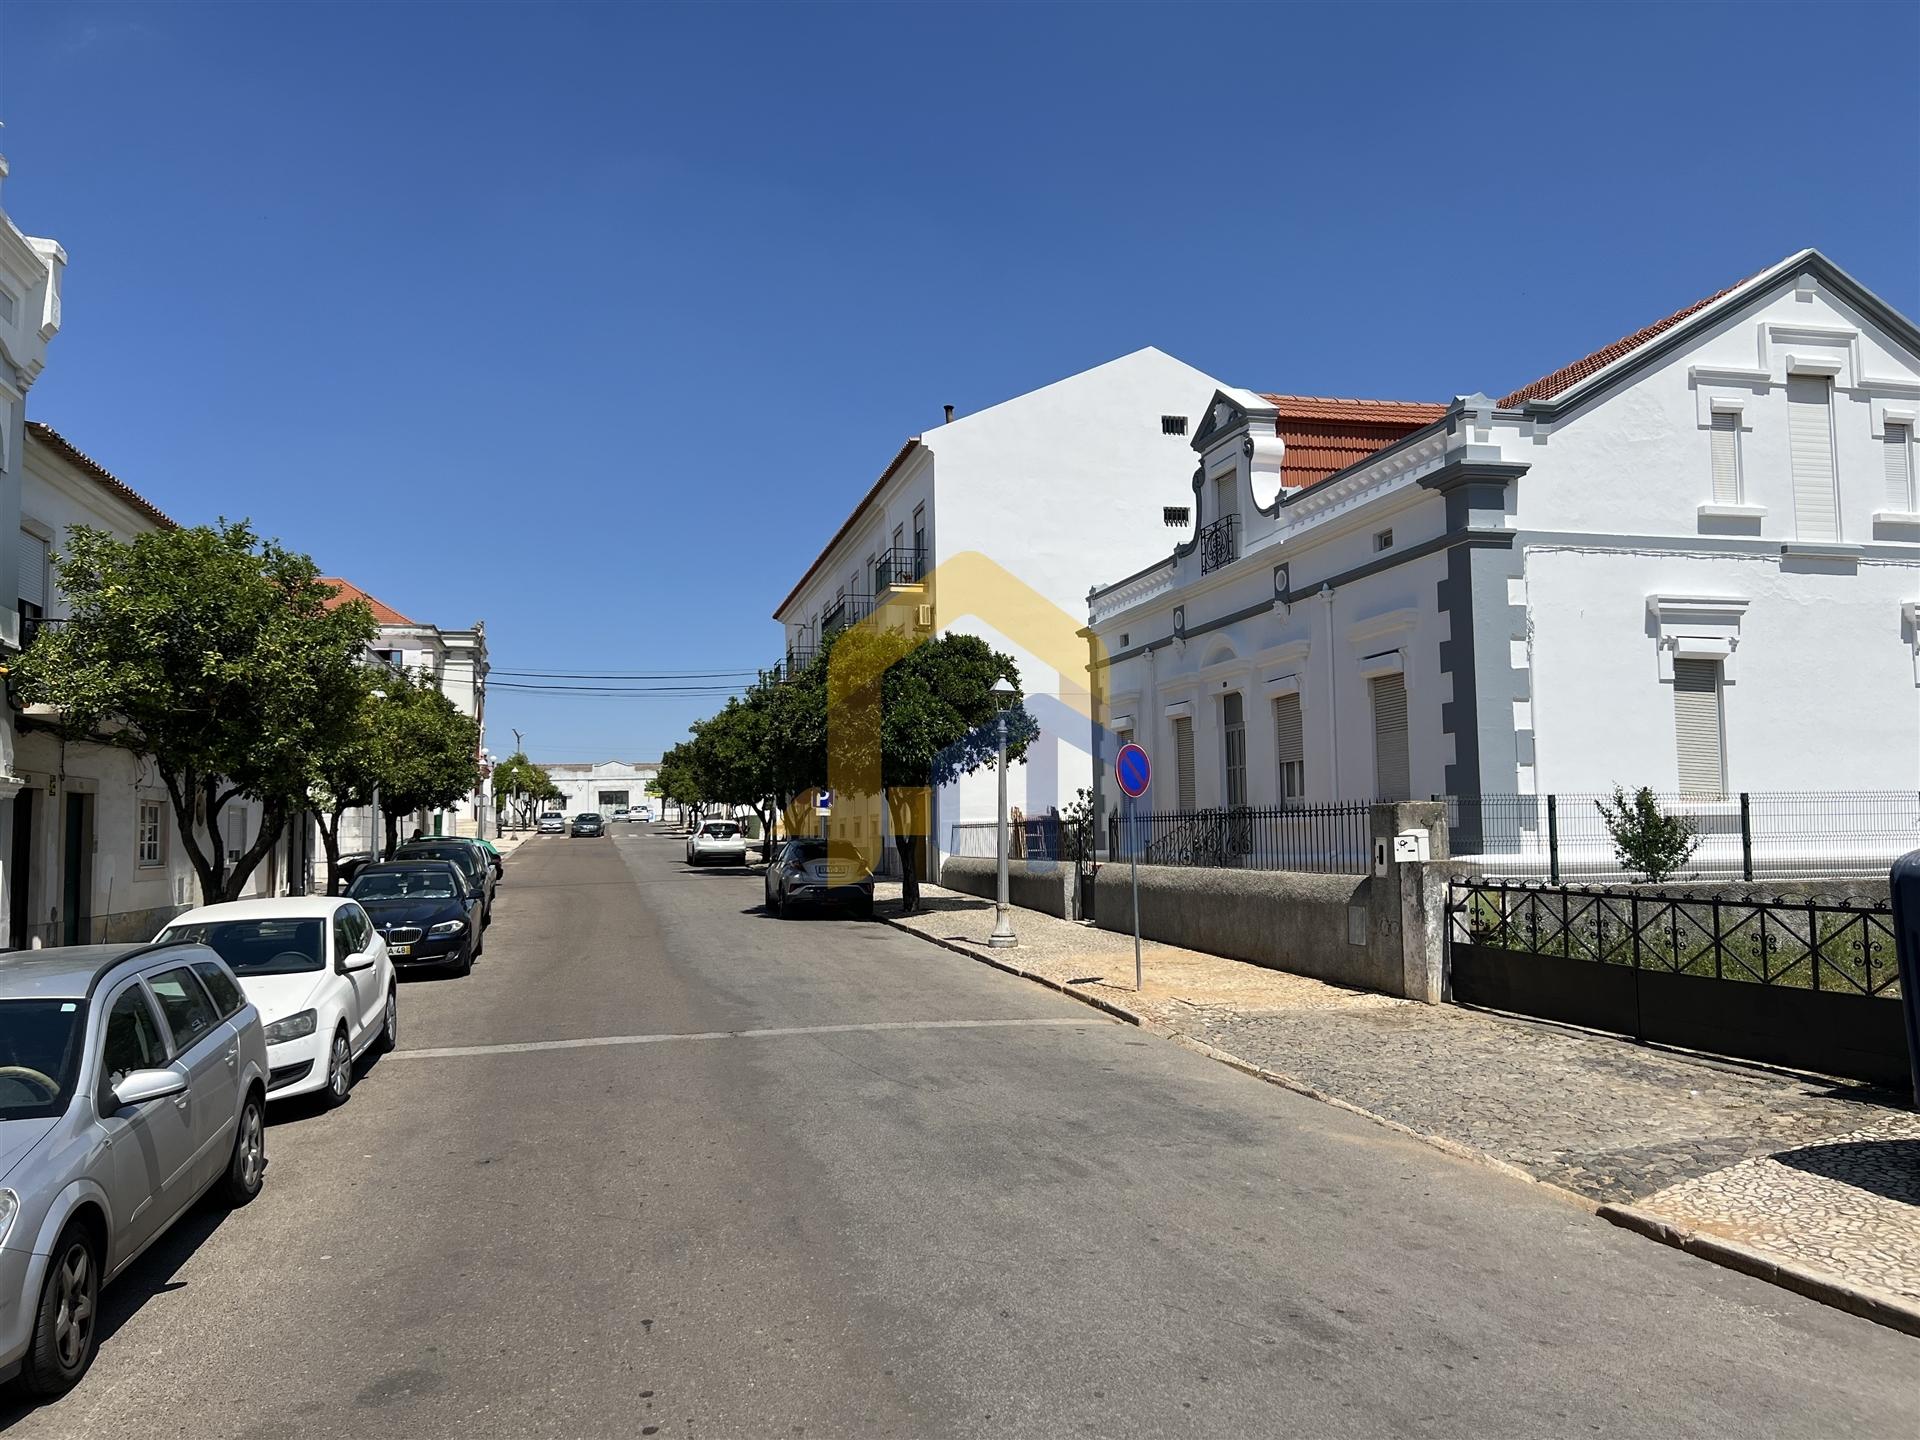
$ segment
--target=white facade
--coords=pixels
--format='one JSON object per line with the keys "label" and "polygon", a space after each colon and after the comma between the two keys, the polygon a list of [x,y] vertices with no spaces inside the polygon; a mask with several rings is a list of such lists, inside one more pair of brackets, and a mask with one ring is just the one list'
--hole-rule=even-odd
{"label": "white facade", "polygon": [[[978,634],[1016,659],[1028,706],[1043,728],[1024,765],[1010,770],[1010,804],[1035,815],[1065,804],[1092,778],[1086,747],[1084,641],[1044,645],[1055,661],[1074,651],[1072,664],[1051,664],[1035,651],[1039,634],[1072,636],[1093,583],[1147,560],[1158,546],[1168,472],[1179,473],[1191,429],[1220,382],[1150,347],[930,430],[908,442],[776,612],[789,653],[812,651],[841,597],[857,615],[909,567],[885,559],[897,547],[936,580],[926,591],[930,630]],[[991,820],[996,810],[995,777],[982,771],[940,791],[934,801],[932,861],[948,847],[954,822]],[[983,573],[964,559],[977,553],[1010,577],[1001,594],[951,577]]]}
{"label": "white facade", "polygon": [[582,813],[598,813],[609,820],[617,807],[659,806],[659,802],[647,795],[647,787],[658,777],[658,762],[609,761],[578,763],[545,763],[543,767],[565,798],[554,806],[570,817]]}
{"label": "white facade", "polygon": [[[1146,745],[1157,766],[1150,808],[1177,809],[1176,724],[1191,725],[1194,802],[1207,807],[1229,800],[1226,729],[1233,695],[1245,721],[1245,803],[1609,791],[1615,784],[1688,794],[1920,788],[1920,501],[1915,498],[1920,339],[1912,325],[1815,252],[1802,252],[1709,303],[1497,403],[1479,395],[1454,402],[1441,419],[1314,485],[1276,497],[1285,447],[1267,399],[1225,390],[1197,439],[1196,527],[1218,519],[1222,475],[1241,519],[1235,558],[1204,573],[1199,543],[1092,596],[1091,628],[1112,659],[1104,754],[1128,737]],[[1299,767],[1283,772],[1283,743],[1298,705]],[[1404,694],[1405,742],[1377,712]]]}

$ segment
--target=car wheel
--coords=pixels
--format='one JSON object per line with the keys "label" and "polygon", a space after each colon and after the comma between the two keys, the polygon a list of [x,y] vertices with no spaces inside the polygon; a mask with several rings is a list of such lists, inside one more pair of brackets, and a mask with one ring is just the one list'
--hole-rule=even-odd
{"label": "car wheel", "polygon": [[386,1000],[383,1027],[378,1044],[380,1053],[390,1053],[397,1048],[398,1023],[397,986],[390,985]]}
{"label": "car wheel", "polygon": [[872,894],[865,894],[856,905],[856,915],[861,918],[871,920],[874,915],[874,900]]}
{"label": "car wheel", "polygon": [[462,977],[470,975],[478,952],[476,944],[471,938],[460,959],[452,968],[452,972],[455,976]]}
{"label": "car wheel", "polygon": [[330,1045],[324,1097],[329,1108],[338,1106],[346,1102],[352,1086],[352,1053],[345,1025],[337,1029]]}
{"label": "car wheel", "polygon": [[22,1365],[22,1385],[35,1397],[45,1399],[60,1396],[77,1384],[93,1360],[101,1266],[95,1242],[83,1225],[69,1225],[56,1243],[42,1289],[29,1346]]}
{"label": "car wheel", "polygon": [[249,1203],[261,1191],[266,1167],[263,1102],[257,1094],[250,1092],[240,1115],[233,1152],[223,1186],[224,1197],[229,1206],[238,1207]]}

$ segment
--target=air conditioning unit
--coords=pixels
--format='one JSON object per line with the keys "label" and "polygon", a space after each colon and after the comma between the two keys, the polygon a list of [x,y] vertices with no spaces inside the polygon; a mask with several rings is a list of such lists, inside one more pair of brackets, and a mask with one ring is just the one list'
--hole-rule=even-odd
{"label": "air conditioning unit", "polygon": [[926,603],[916,605],[915,622],[917,629],[930,630],[934,624],[933,605]]}

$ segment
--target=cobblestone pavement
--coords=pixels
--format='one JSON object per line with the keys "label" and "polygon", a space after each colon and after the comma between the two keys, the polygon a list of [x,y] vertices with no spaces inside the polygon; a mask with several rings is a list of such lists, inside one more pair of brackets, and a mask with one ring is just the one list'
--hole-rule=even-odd
{"label": "cobblestone pavement", "polygon": [[[1450,1006],[1429,1006],[1351,990],[1218,957],[1151,944],[1145,948],[1146,988],[1135,997],[1131,938],[1022,910],[1015,913],[1021,945],[996,957],[1127,1008],[1156,1030],[1185,1034],[1417,1131],[1468,1145],[1596,1201],[1635,1205],[1892,1293],[1920,1299],[1920,1118],[1884,1092],[1691,1056],[1577,1029]],[[929,936],[972,945],[983,941],[993,922],[989,901],[928,887],[926,912],[899,922]]]}

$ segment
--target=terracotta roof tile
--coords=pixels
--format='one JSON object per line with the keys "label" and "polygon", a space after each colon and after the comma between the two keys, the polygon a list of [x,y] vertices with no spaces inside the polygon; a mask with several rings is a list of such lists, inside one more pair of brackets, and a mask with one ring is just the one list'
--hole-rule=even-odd
{"label": "terracotta roof tile", "polygon": [[1286,444],[1281,473],[1283,490],[1303,489],[1331,476],[1446,415],[1446,405],[1434,403],[1268,394],[1261,395],[1278,408],[1277,431]]}
{"label": "terracotta roof tile", "polygon": [[370,608],[376,621],[382,625],[413,626],[419,624],[345,579],[324,576],[319,578],[322,584],[333,587],[334,593],[326,608],[332,609],[356,600],[364,601]]}
{"label": "terracotta roof tile", "polygon": [[1703,309],[1744,286],[1758,276],[1750,276],[1610,344],[1505,396],[1498,402],[1501,408],[1514,408],[1531,401],[1549,400],[1646,344]]}
{"label": "terracotta roof tile", "polygon": [[25,426],[28,433],[78,467],[105,490],[151,520],[161,528],[170,530],[180,528],[174,520],[79,449],[53,428],[39,421],[28,421]]}

